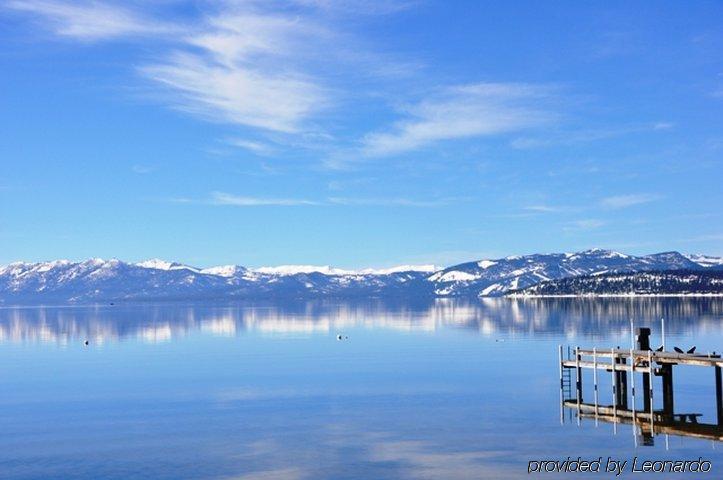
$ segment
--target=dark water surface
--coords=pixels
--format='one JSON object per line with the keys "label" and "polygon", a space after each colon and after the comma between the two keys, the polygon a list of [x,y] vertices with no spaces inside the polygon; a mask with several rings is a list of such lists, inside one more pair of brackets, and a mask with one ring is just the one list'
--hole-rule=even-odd
{"label": "dark water surface", "polygon": [[[709,478],[723,478],[723,444],[694,438],[657,435],[654,446],[638,446],[630,425],[595,424],[566,413],[564,425],[560,421],[557,344],[606,347],[630,345],[629,320],[653,328],[653,344],[659,345],[659,318],[666,317],[667,345],[692,346],[703,352],[723,350],[723,299],[635,299],[434,301],[413,303],[363,302],[323,302],[280,304],[131,305],[0,309],[0,479],[223,479],[246,480],[535,478],[527,473],[529,460],[577,458],[708,459],[714,466]],[[675,380],[676,410],[702,413],[701,421],[715,423],[714,377],[711,368],[678,367]],[[601,402],[609,403],[609,377],[602,375]],[[572,478],[576,475],[545,474],[541,478]]]}

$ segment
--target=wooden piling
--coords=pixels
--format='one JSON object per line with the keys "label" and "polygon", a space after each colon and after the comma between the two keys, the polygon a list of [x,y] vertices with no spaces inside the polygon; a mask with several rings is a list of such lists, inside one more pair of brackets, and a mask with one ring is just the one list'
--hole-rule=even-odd
{"label": "wooden piling", "polygon": [[576,395],[578,404],[583,402],[582,381],[582,369],[580,365],[581,355],[579,351],[579,347],[575,347],[576,371]]}
{"label": "wooden piling", "polygon": [[[617,358],[615,354],[615,349],[611,349],[611,365],[614,367],[611,369],[612,377],[612,383],[613,405],[612,403],[613,411],[613,416],[616,421],[617,418],[617,407],[618,401],[617,394],[618,385],[617,383],[618,379],[617,372],[614,368]],[[615,426],[618,424],[615,422]]]}
{"label": "wooden piling", "polygon": [[597,369],[598,371],[597,364],[597,349],[593,347],[593,360],[594,364],[593,373],[594,395],[595,412],[596,424],[597,426],[598,408],[598,378]]}
{"label": "wooden piling", "polygon": [[[650,410],[651,397],[650,394],[651,388],[650,375],[649,371],[643,371],[642,376],[643,406],[643,410],[646,411]],[[638,328],[637,345],[639,351],[650,351],[650,344],[649,340],[650,334],[650,328],[642,327]]]}
{"label": "wooden piling", "polygon": [[716,393],[717,415],[717,424],[722,427],[723,424],[723,386],[721,376],[721,367],[716,365],[715,370]]}
{"label": "wooden piling", "polygon": [[651,432],[654,432],[654,400],[653,396],[654,394],[652,385],[650,381],[650,375],[653,370],[653,359],[652,361],[653,354],[651,350],[648,350],[648,399],[648,409],[650,413],[650,420]]}
{"label": "wooden piling", "polygon": [[662,380],[663,408],[663,413],[666,418],[672,419],[674,408],[673,372],[673,365],[669,363],[661,365],[660,369]]}
{"label": "wooden piling", "polygon": [[[628,378],[627,371],[623,370],[618,372],[619,376],[618,402],[619,408],[626,409],[628,406]],[[618,363],[625,365],[627,364],[627,360],[624,358],[618,358]]]}

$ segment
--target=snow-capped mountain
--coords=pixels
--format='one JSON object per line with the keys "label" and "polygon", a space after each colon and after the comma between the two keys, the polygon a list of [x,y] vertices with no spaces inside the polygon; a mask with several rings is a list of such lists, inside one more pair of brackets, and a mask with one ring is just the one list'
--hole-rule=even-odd
{"label": "snow-capped mountain", "polygon": [[723,259],[668,252],[638,257],[610,251],[596,249],[576,253],[540,254],[480,260],[438,270],[432,265],[412,266],[408,265],[378,270],[369,269],[354,271],[325,266],[282,266],[251,269],[236,265],[201,268],[156,259],[135,263],[112,260],[92,259],[80,262],[64,260],[35,263],[19,262],[0,267],[0,304],[166,300],[245,299],[257,298],[374,297],[497,296],[545,281],[587,275],[602,275],[607,273],[676,270],[715,270],[723,264]]}
{"label": "snow-capped mountain", "polygon": [[235,264],[201,269],[177,263],[155,259],[137,263],[129,263],[118,260],[91,259],[83,262],[58,261],[35,263],[16,262],[0,268],[0,303],[92,302],[98,301],[250,298],[266,298],[273,297],[296,298],[327,296],[357,297],[362,296],[431,295],[431,284],[425,280],[430,272],[430,266],[394,268],[376,271],[368,270],[358,272],[327,267],[296,266],[268,267],[251,270]]}
{"label": "snow-capped mountain", "polygon": [[439,296],[467,296],[471,295],[492,296],[504,295],[507,291],[528,287],[543,281],[593,274],[597,275],[609,272],[664,270],[687,268],[692,269],[703,267],[677,252],[667,252],[638,257],[608,250],[592,249],[582,252],[570,253],[537,254],[522,256],[511,256],[499,259],[490,259],[453,266],[440,271],[431,276],[430,280],[435,284],[434,293]]}

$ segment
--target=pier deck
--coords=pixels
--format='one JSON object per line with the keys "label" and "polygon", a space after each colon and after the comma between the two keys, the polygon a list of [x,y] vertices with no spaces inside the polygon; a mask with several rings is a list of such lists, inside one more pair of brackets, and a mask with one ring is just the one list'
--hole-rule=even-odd
{"label": "pier deck", "polygon": [[[674,434],[723,441],[723,382],[721,378],[723,359],[718,353],[684,353],[665,351],[654,351],[649,347],[650,328],[638,328],[636,348],[625,349],[617,348],[598,349],[568,348],[567,358],[563,357],[563,348],[559,345],[559,357],[561,420],[564,421],[563,409],[576,409],[578,418],[587,417],[614,423],[630,423],[638,427],[650,443],[656,433]],[[702,415],[697,413],[675,414],[674,409],[673,367],[680,365],[713,368],[715,381],[716,423],[702,423],[697,420]],[[608,372],[611,378],[613,403],[609,405],[600,404],[598,384],[600,370]],[[594,403],[583,401],[583,370],[592,370]],[[662,377],[663,409],[655,409],[654,404],[652,379]],[[641,392],[636,389],[635,374],[641,374],[643,409],[636,409],[636,398]],[[632,406],[627,406],[630,398]]]}

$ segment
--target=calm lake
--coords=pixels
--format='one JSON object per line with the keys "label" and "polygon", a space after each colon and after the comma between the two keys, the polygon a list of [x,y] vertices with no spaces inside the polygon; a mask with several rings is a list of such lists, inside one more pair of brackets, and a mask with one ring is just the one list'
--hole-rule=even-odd
{"label": "calm lake", "polygon": [[[639,326],[651,326],[654,347],[660,345],[660,318],[666,318],[666,344],[703,352],[723,350],[723,299],[493,299],[477,301],[436,300],[405,303],[328,301],[275,304],[173,304],[0,308],[0,479],[285,479],[443,479],[526,478],[529,460],[578,458],[705,459],[713,463],[712,478],[723,478],[723,443],[689,437],[656,435],[653,446],[642,446],[630,427],[583,419],[579,426],[574,412],[566,411],[561,424],[559,395],[558,344],[591,347],[630,346],[630,318]],[[716,423],[713,368],[677,367],[675,382],[675,410],[702,414],[701,422]],[[611,403],[609,373],[601,377],[601,403]],[[542,478],[573,478],[577,475],[549,473]]]}

